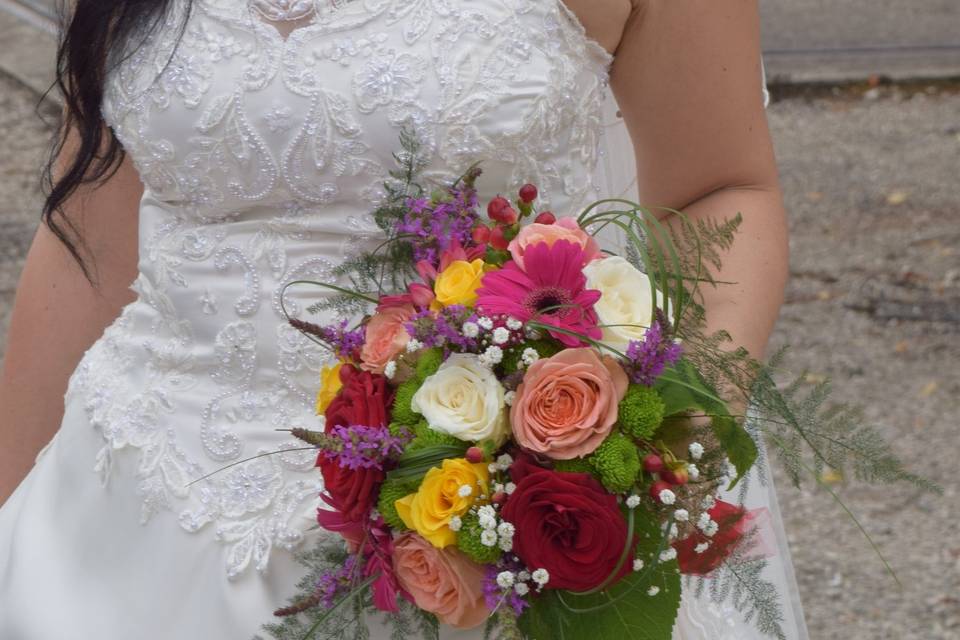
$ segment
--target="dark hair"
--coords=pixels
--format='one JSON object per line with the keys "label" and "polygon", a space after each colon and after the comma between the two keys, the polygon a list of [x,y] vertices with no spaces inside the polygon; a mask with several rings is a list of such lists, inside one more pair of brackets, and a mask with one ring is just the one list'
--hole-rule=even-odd
{"label": "dark hair", "polygon": [[[56,79],[51,89],[59,89],[64,101],[64,111],[43,176],[46,198],[42,212],[43,221],[65,246],[80,266],[88,280],[94,283],[93,273],[82,252],[84,243],[79,228],[64,214],[63,205],[82,185],[99,183],[110,178],[118,169],[125,156],[124,149],[110,128],[105,125],[101,112],[106,78],[112,65],[119,63],[135,38],[145,38],[165,19],[171,0],[73,0],[73,9],[61,8],[61,31],[56,60]],[[58,174],[55,165],[64,148],[69,133],[76,146]]]}

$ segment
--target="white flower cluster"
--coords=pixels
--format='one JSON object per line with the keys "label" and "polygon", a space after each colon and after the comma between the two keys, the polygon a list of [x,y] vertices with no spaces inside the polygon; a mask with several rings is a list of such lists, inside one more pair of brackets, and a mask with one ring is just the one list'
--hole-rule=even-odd
{"label": "white flower cluster", "polygon": [[425,345],[420,341],[412,337],[407,343],[405,348],[408,353],[414,353],[424,348]]}
{"label": "white flower cluster", "polygon": [[477,511],[478,520],[482,530],[480,543],[488,547],[498,546],[502,551],[509,552],[513,547],[513,538],[515,534],[515,528],[512,523],[498,520],[498,515],[495,508],[491,505],[483,505]]}
{"label": "white flower cluster", "polygon": [[385,365],[384,370],[384,376],[389,380],[391,380],[395,377],[397,369],[397,363],[395,360],[391,360]]}
{"label": "white flower cluster", "polygon": [[525,367],[529,367],[540,359],[540,355],[538,351],[532,347],[528,347],[522,352],[521,357],[521,362]]}
{"label": "white flower cluster", "polygon": [[718,532],[719,528],[718,523],[711,519],[710,515],[706,512],[700,514],[697,524],[697,528],[701,530],[707,537],[712,537]]}
{"label": "white flower cluster", "polygon": [[694,442],[689,445],[688,449],[691,457],[694,461],[699,461],[702,457],[705,451],[704,446],[698,442]]}
{"label": "white flower cluster", "polygon": [[490,473],[505,472],[510,468],[514,461],[512,457],[508,454],[503,454],[498,457],[496,461],[488,465],[488,470]]}
{"label": "white flower cluster", "polygon": [[482,365],[491,368],[500,363],[503,359],[504,354],[502,348],[495,345],[491,345],[479,356],[479,360]]}
{"label": "white flower cluster", "polygon": [[502,589],[507,590],[511,589],[520,596],[525,596],[529,594],[531,588],[529,583],[532,581],[536,590],[539,592],[548,581],[549,575],[545,569],[538,569],[532,573],[523,569],[517,572],[505,570],[497,574],[496,579],[497,585]]}

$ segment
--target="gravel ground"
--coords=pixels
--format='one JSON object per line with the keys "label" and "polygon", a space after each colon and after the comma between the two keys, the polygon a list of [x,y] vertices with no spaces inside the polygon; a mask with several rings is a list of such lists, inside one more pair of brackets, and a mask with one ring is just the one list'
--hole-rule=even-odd
{"label": "gravel ground", "polygon": [[[860,518],[897,571],[904,586],[901,590],[887,575],[855,527],[821,490],[793,491],[780,477],[780,494],[813,640],[960,640],[960,541],[955,534],[960,481],[949,471],[960,453],[955,417],[960,411],[960,183],[956,179],[960,155],[960,95],[947,89],[927,92],[922,89],[916,96],[905,95],[895,88],[880,88],[866,94],[841,92],[834,96],[796,98],[775,103],[770,111],[792,226],[792,280],[774,344],[792,344],[791,368],[808,371],[811,383],[829,375],[836,381],[836,399],[857,403],[911,465],[945,486],[943,497],[920,494],[909,488],[867,488],[854,484],[840,487],[842,497]],[[0,75],[0,346],[5,332],[16,279],[39,211],[38,170],[49,130],[34,116],[35,96],[11,80]]]}
{"label": "gravel ground", "polygon": [[791,367],[810,371],[811,382],[825,375],[834,379],[837,400],[864,405],[867,418],[885,434],[911,466],[944,485],[943,497],[919,494],[908,488],[843,487],[841,493],[894,566],[904,586],[901,590],[890,580],[855,528],[823,491],[780,489],[812,639],[943,640],[960,638],[960,542],[954,532],[960,503],[960,483],[950,471],[960,451],[956,417],[960,409],[960,207],[960,95],[950,92],[905,94],[888,87],[860,95],[785,101],[773,105],[770,113],[791,222],[792,279],[774,343],[792,345]]}

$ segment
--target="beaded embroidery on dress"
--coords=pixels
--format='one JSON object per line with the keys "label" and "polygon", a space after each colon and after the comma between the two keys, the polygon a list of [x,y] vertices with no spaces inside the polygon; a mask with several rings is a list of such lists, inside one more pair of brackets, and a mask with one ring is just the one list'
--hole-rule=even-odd
{"label": "beaded embroidery on dress", "polygon": [[[475,161],[482,161],[481,199],[512,191],[529,180],[555,199],[543,205],[570,214],[602,194],[595,184],[609,54],[588,38],[562,0],[176,0],[160,26],[116,59],[107,84],[103,114],[132,159],[146,188],[139,211],[140,261],[134,301],[85,355],[69,383],[63,426],[28,478],[0,513],[0,591],[11,613],[0,612],[0,637],[181,638],[249,638],[287,596],[297,570],[290,553],[314,535],[318,485],[314,454],[275,429],[318,428],[313,397],[326,353],[287,324],[282,309],[301,317],[305,301],[293,293],[280,297],[286,283],[304,279],[331,281],[333,267],[378,239],[369,213],[377,203],[403,128],[416,132],[430,161],[425,176],[446,183]],[[57,615],[47,615],[44,601],[62,602]],[[87,578],[94,573],[105,591],[97,591]],[[284,453],[238,462],[282,448]]]}

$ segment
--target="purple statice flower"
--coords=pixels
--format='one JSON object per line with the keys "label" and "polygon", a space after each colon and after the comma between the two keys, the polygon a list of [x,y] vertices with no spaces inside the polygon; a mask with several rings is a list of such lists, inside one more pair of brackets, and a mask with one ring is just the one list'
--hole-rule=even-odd
{"label": "purple statice flower", "polygon": [[362,468],[374,468],[382,470],[384,462],[391,458],[400,456],[406,443],[403,438],[392,436],[386,427],[372,427],[360,425],[344,426],[337,425],[329,432],[342,441],[342,449],[335,454],[340,466],[354,470]]}
{"label": "purple statice flower", "polygon": [[332,608],[338,597],[352,588],[353,580],[358,576],[357,567],[360,560],[359,555],[350,555],[344,563],[342,567],[323,574],[316,583],[316,592],[320,599],[320,604],[327,609]]}
{"label": "purple statice flower", "polygon": [[414,315],[405,326],[410,337],[416,340],[426,347],[443,347],[461,352],[476,352],[478,348],[478,342],[476,338],[469,338],[463,334],[463,324],[468,321],[475,321],[476,317],[472,310],[462,305],[452,305],[437,311],[423,310]]}
{"label": "purple statice flower", "polygon": [[473,229],[479,221],[477,209],[478,201],[475,189],[467,187],[449,189],[448,197],[436,202],[431,198],[420,197],[408,199],[406,205],[407,211],[395,228],[395,234],[405,236],[407,241],[411,243],[415,261],[425,261],[437,267],[441,254],[456,242],[465,247],[470,240]]}
{"label": "purple statice flower", "polygon": [[340,323],[336,324],[327,325],[321,328],[321,339],[332,347],[338,357],[343,358],[349,358],[358,352],[363,347],[365,340],[365,330],[362,326],[355,329],[348,329],[348,321],[343,319]]}
{"label": "purple statice flower", "polygon": [[652,386],[657,378],[661,375],[667,366],[678,361],[682,354],[682,347],[664,334],[662,319],[654,321],[645,333],[643,340],[634,340],[629,343],[626,353],[627,360],[626,369],[633,382],[647,386]]}

